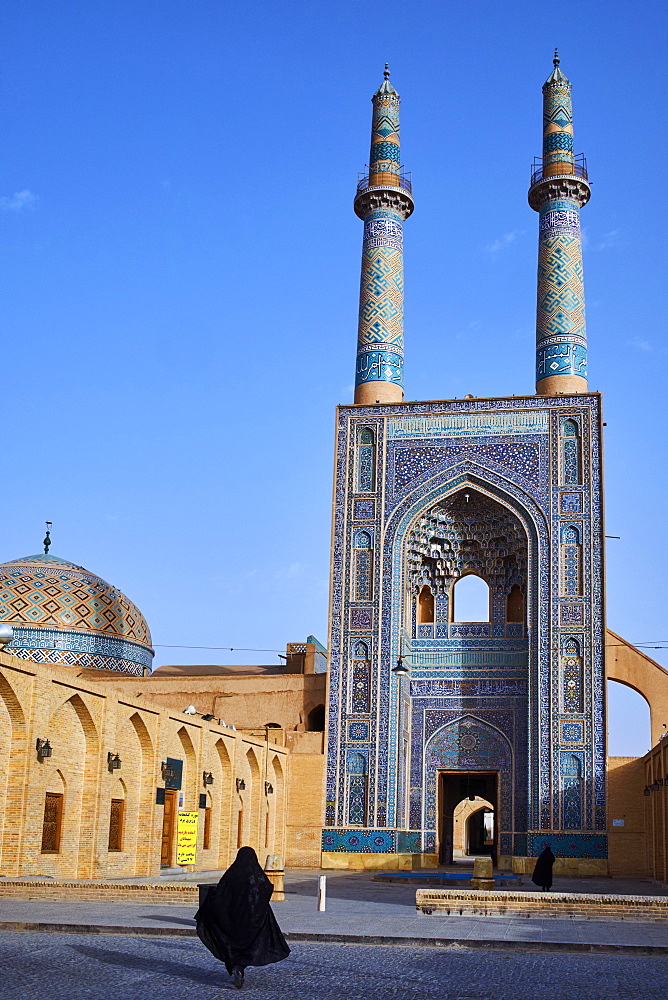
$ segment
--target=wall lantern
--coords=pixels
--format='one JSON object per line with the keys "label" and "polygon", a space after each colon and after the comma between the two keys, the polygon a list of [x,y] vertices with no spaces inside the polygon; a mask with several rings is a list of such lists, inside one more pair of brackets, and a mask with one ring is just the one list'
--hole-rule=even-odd
{"label": "wall lantern", "polygon": [[164,760],[161,764],[161,772],[163,780],[170,780],[176,778],[176,772]]}
{"label": "wall lantern", "polygon": [[38,759],[41,760],[52,757],[52,747],[48,739],[44,740],[38,738],[36,741],[36,748]]}
{"label": "wall lantern", "polygon": [[120,769],[122,763],[119,755],[112,752],[108,752],[107,758],[108,768],[110,772]]}
{"label": "wall lantern", "polygon": [[651,790],[654,791],[658,791],[660,786],[657,780],[655,780],[652,784],[651,786]]}
{"label": "wall lantern", "polygon": [[397,664],[395,668],[393,668],[392,672],[395,676],[400,677],[408,675],[409,671],[407,667],[404,664],[403,660],[403,656],[400,655],[397,661]]}
{"label": "wall lantern", "polygon": [[645,786],[644,790],[643,791],[643,795],[648,796],[651,794],[649,786]]}
{"label": "wall lantern", "polygon": [[265,795],[273,794],[273,787],[270,782],[266,781],[265,782]]}
{"label": "wall lantern", "polygon": [[203,771],[203,783],[205,786],[210,785],[214,783],[214,778],[212,772]]}
{"label": "wall lantern", "polygon": [[236,788],[237,792],[242,791],[240,790],[245,790],[245,782],[243,778],[236,778]]}

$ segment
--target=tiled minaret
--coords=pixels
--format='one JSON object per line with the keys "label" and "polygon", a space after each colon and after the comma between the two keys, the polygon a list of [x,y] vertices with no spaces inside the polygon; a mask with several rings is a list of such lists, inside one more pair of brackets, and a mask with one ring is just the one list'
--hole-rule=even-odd
{"label": "tiled minaret", "polygon": [[402,223],[414,210],[410,181],[401,173],[399,129],[399,96],[389,80],[390,73],[386,63],[383,82],[372,98],[373,112],[369,172],[360,179],[354,204],[354,211],[364,223],[355,395],[354,402],[366,404],[399,402],[403,401],[403,244]]}
{"label": "tiled minaret", "polygon": [[584,158],[574,156],[571,93],[571,83],[559,68],[560,59],[555,49],[554,68],[543,87],[543,162],[534,166],[528,198],[530,206],[540,213],[537,308],[537,345],[536,394],[543,395],[582,393],[587,391],[587,354],[580,218],[580,208],[589,201],[590,191]]}

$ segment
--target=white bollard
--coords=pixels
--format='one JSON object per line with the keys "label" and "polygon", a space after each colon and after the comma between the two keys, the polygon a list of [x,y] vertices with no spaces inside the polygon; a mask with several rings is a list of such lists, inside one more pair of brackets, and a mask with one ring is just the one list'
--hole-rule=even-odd
{"label": "white bollard", "polygon": [[323,875],[318,878],[318,912],[325,912],[326,906],[326,876]]}

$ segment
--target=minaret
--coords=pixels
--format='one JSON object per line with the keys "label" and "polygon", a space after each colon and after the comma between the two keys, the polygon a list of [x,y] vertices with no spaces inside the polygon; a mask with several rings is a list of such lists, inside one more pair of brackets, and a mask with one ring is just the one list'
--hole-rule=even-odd
{"label": "minaret", "polygon": [[528,197],[530,206],[540,213],[537,308],[537,348],[536,393],[542,395],[581,393],[587,391],[587,354],[580,218],[580,208],[586,204],[590,196],[586,165],[583,156],[574,157],[571,93],[571,83],[559,68],[560,59],[555,48],[554,68],[543,87],[543,162],[534,165]]}
{"label": "minaret", "polygon": [[366,404],[399,402],[403,400],[403,251],[402,222],[411,215],[414,207],[410,180],[401,173],[399,129],[399,96],[389,80],[390,73],[386,63],[383,82],[372,98],[373,110],[369,173],[360,178],[354,203],[355,214],[364,222],[355,395],[354,402]]}

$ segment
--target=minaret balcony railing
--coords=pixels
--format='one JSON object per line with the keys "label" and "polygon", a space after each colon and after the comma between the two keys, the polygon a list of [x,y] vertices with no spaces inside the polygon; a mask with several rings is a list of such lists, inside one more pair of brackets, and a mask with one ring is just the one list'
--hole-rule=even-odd
{"label": "minaret balcony railing", "polygon": [[548,164],[545,169],[549,170],[549,174],[544,172],[543,158],[535,157],[532,165],[531,182],[531,186],[533,186],[541,181],[553,176],[569,173],[588,181],[587,163],[584,154],[578,154],[574,158],[571,170],[559,169],[555,174],[554,170],[555,164]]}
{"label": "minaret balcony railing", "polygon": [[370,185],[370,176],[374,176],[374,186],[386,186],[397,187],[411,194],[412,188],[411,172],[406,173],[402,172],[398,174],[374,171],[365,173],[361,172],[358,175],[357,192],[358,194],[366,190]]}

